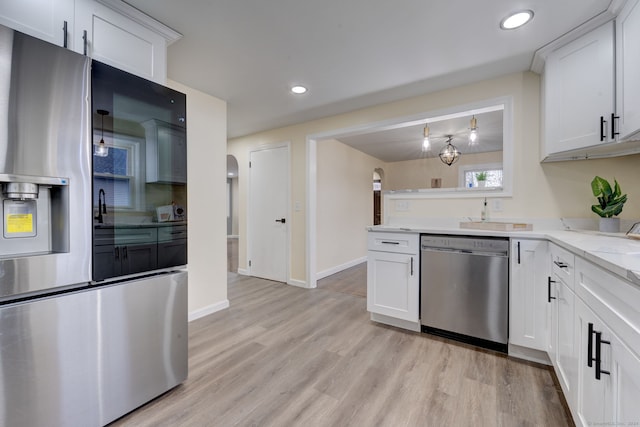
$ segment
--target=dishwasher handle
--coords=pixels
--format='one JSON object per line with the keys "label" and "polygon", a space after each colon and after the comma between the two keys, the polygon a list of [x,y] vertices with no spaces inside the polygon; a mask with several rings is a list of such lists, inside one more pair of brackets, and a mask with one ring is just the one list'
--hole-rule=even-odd
{"label": "dishwasher handle", "polygon": [[456,254],[461,254],[483,256],[504,257],[508,257],[508,252],[499,252],[471,250],[451,248],[432,247],[426,246],[421,246],[421,251],[426,252],[432,251],[433,252],[440,252]]}

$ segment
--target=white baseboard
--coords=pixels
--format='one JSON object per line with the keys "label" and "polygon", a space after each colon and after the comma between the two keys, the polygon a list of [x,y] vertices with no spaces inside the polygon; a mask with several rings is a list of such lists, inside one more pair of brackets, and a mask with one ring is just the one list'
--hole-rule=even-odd
{"label": "white baseboard", "polygon": [[188,314],[188,321],[190,322],[222,310],[228,308],[230,304],[228,299],[219,302],[199,309],[193,311]]}
{"label": "white baseboard", "polygon": [[290,285],[303,288],[308,289],[309,287],[305,281],[293,279],[289,279],[287,283]]}
{"label": "white baseboard", "polygon": [[362,263],[367,261],[367,255],[362,257],[358,258],[348,262],[316,273],[316,279],[319,280],[334,274]]}
{"label": "white baseboard", "polygon": [[243,269],[239,268],[238,267],[237,274],[247,276],[249,275],[249,271],[247,269]]}

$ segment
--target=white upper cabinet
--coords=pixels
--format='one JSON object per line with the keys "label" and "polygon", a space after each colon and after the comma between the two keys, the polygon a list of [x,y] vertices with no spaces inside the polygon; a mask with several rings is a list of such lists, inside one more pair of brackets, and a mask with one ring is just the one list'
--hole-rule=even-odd
{"label": "white upper cabinet", "polygon": [[640,153],[640,81],[637,77],[640,73],[640,0],[627,0],[616,18],[549,53],[545,63],[541,98],[543,103],[543,140],[541,146],[541,160],[546,161],[609,157]]}
{"label": "white upper cabinet", "polygon": [[[168,34],[172,31],[132,8],[128,8],[120,2],[84,0],[76,0],[75,15],[76,38],[74,42],[75,50],[80,53],[86,54],[99,61],[155,82],[162,84],[166,84],[166,54],[167,40],[160,31],[151,30],[154,26]],[[138,20],[149,24],[143,26]]]}
{"label": "white upper cabinet", "polygon": [[638,139],[640,128],[640,9],[640,0],[629,0],[616,19],[616,44],[617,112],[619,117],[619,139]]}
{"label": "white upper cabinet", "polygon": [[60,46],[64,46],[65,35],[63,30],[65,22],[67,23],[67,38],[69,42],[68,47],[72,48],[71,41],[73,32],[74,16],[74,0],[34,0],[30,1],[6,0],[0,2],[0,24]]}
{"label": "white upper cabinet", "polygon": [[9,27],[57,45],[63,46],[107,64],[161,84],[166,84],[166,53],[167,45],[179,39],[181,35],[125,3],[119,0],[32,0],[28,1],[6,0],[0,2],[0,23]]}
{"label": "white upper cabinet", "polygon": [[614,45],[614,26],[612,21],[550,53],[546,61],[545,68],[543,95],[545,100],[544,118],[545,126],[542,159],[555,154],[582,148],[590,147],[610,142],[614,140],[611,130],[611,117],[615,110],[615,68]]}

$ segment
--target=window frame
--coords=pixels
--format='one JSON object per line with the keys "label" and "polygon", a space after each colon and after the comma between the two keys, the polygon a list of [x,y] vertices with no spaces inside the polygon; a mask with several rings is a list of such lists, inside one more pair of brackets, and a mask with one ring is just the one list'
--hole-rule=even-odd
{"label": "window frame", "polygon": [[[490,189],[503,189],[504,185],[504,172],[503,163],[496,162],[498,163],[471,164],[467,165],[460,165],[458,169],[458,186],[461,188],[465,188],[466,182],[465,175],[469,172],[476,173],[484,171],[493,170],[502,170],[503,176],[503,181],[501,186],[495,187],[484,187]],[[479,188],[477,187],[471,187],[474,188]]]}
{"label": "window frame", "polygon": [[[109,148],[123,149],[127,151],[127,160],[126,171],[127,175],[118,175],[110,173],[93,173],[93,177],[129,180],[129,196],[130,204],[127,206],[112,206],[112,210],[124,212],[141,211],[145,203],[144,197],[145,195],[143,188],[145,175],[144,166],[144,161],[140,158],[141,146],[146,141],[142,138],[126,135],[119,135],[115,136],[111,133],[102,135],[101,133],[94,132],[94,141],[98,141],[103,137],[105,145]],[[97,208],[96,198],[94,196],[94,208]]]}

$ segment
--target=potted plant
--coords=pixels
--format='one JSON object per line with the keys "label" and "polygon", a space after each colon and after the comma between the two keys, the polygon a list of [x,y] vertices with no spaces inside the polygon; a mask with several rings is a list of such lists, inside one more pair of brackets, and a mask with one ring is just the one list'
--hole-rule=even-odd
{"label": "potted plant", "polygon": [[591,183],[593,195],[597,198],[598,203],[591,206],[592,211],[600,216],[600,222],[599,227],[601,232],[619,232],[620,228],[619,222],[619,218],[613,218],[622,212],[623,206],[627,199],[627,194],[622,195],[618,182],[614,178],[614,185],[613,189],[608,181],[596,175]]}
{"label": "potted plant", "polygon": [[478,183],[478,187],[485,187],[487,177],[487,173],[484,171],[482,171],[477,173],[476,172],[475,176]]}

